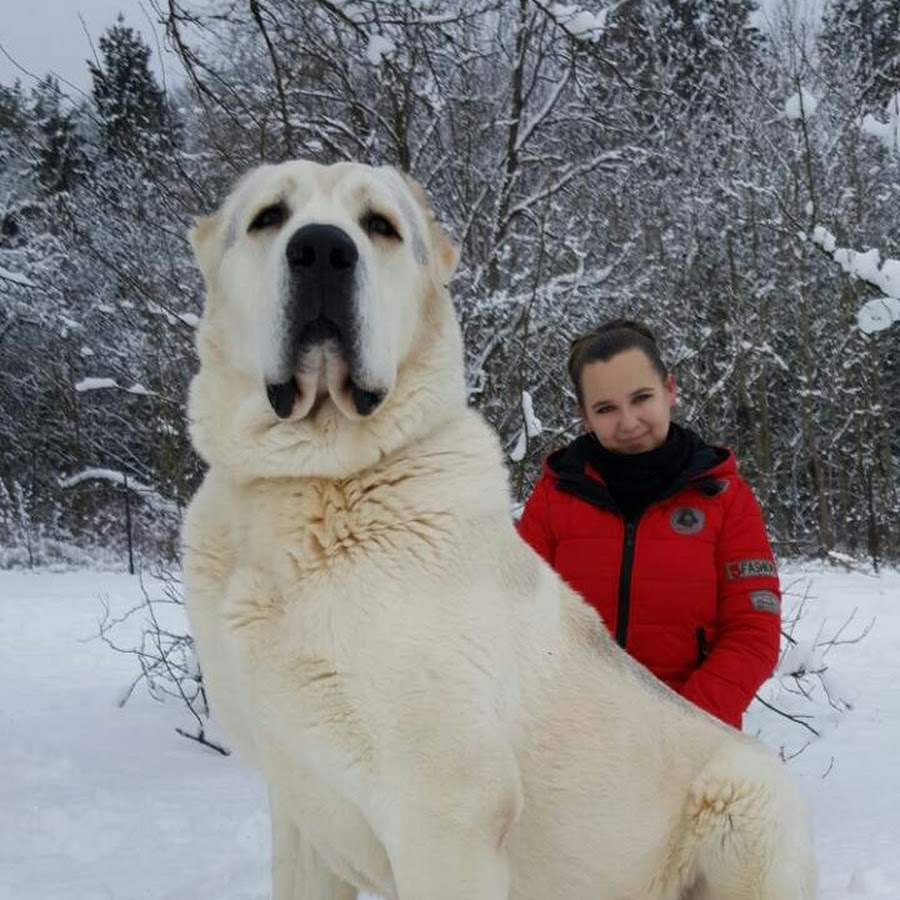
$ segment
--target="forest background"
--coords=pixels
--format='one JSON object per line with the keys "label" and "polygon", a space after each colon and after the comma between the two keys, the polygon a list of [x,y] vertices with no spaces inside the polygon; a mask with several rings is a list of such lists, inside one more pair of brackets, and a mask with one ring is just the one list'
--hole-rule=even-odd
{"label": "forest background", "polygon": [[515,500],[525,496],[545,454],[578,431],[574,400],[563,375],[567,342],[578,332],[614,315],[645,319],[657,329],[679,385],[678,417],[711,440],[733,446],[764,508],[780,557],[842,553],[896,563],[900,554],[900,0],[832,0],[813,27],[788,4],[769,12],[763,29],[752,0],[627,0],[592,9],[532,0],[209,0],[152,0],[153,10],[188,77],[161,89],[144,39],[121,18],[99,40],[88,96],[71,96],[51,75],[32,86],[0,86],[0,565],[34,565],[110,549],[149,560],[175,558],[179,517],[203,472],[188,443],[185,404],[203,288],[185,235],[194,215],[211,211],[241,172],[257,163],[295,157],[394,164],[420,181],[463,255],[451,286],[464,331],[470,399],[496,428],[508,457]]}

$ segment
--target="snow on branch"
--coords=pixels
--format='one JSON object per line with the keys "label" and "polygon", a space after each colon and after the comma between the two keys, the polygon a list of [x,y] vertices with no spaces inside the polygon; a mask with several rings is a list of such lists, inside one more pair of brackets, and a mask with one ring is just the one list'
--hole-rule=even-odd
{"label": "snow on branch", "polygon": [[535,416],[532,397],[528,391],[523,391],[521,401],[524,425],[517,438],[516,444],[509,455],[512,462],[521,462],[526,452],[528,439],[536,437],[542,433],[543,427],[541,421]]}
{"label": "snow on branch", "polygon": [[199,318],[196,314],[188,312],[173,312],[163,307],[157,303],[149,302],[146,307],[151,314],[160,316],[164,318],[168,325],[173,325],[184,324],[192,328],[196,328],[199,323]]}
{"label": "snow on branch", "polygon": [[887,329],[894,323],[900,320],[900,300],[891,297],[876,298],[867,302],[859,311],[858,316],[859,326],[864,333],[869,334]]}
{"label": "snow on branch", "polygon": [[564,171],[553,171],[549,173],[543,185],[532,195],[520,201],[512,207],[507,215],[507,219],[511,220],[563,190],[573,180],[602,168],[613,170],[619,166],[625,157],[621,150],[607,150],[581,164],[568,166]]}
{"label": "snow on branch", "polygon": [[889,151],[900,152],[900,91],[891,98],[885,109],[886,123],[879,121],[872,114],[867,114],[860,123],[861,131],[881,141]]}
{"label": "snow on branch", "polygon": [[792,121],[804,119],[809,119],[815,114],[819,101],[809,90],[801,86],[799,90],[786,99],[784,106],[785,117]]}
{"label": "snow on branch", "polygon": [[60,487],[67,489],[88,481],[104,481],[126,487],[139,496],[153,510],[167,513],[178,514],[178,509],[175,503],[164,498],[154,489],[130,477],[125,473],[115,470],[96,468],[88,468],[74,475],[59,480]]}
{"label": "snow on branch", "polygon": [[558,81],[555,87],[551,90],[542,107],[536,114],[533,119],[525,124],[516,142],[516,151],[521,152],[524,146],[540,124],[547,119],[556,106],[563,91],[569,82],[573,72],[573,67],[569,66],[564,74]]}
{"label": "snow on branch", "polygon": [[900,321],[900,260],[889,258],[880,263],[880,254],[876,248],[863,252],[837,246],[836,237],[822,226],[815,226],[811,240],[829,255],[847,274],[860,279],[880,289],[885,296],[872,299],[863,305],[858,313],[858,325],[864,333],[869,334],[889,328],[895,322]]}
{"label": "snow on branch", "polygon": [[553,4],[548,11],[552,18],[574,39],[595,43],[603,37],[607,26],[608,9],[603,9],[598,13],[591,13],[575,5]]}
{"label": "snow on branch", "polygon": [[379,34],[370,34],[365,56],[372,65],[379,66],[384,58],[389,58],[396,54],[396,47],[391,40]]}
{"label": "snow on branch", "polygon": [[37,284],[29,279],[27,277],[11,271],[0,266],[0,279],[22,287],[37,287]]}
{"label": "snow on branch", "polygon": [[106,377],[88,377],[76,383],[74,386],[75,392],[82,393],[96,390],[119,389],[123,390],[127,393],[140,396],[150,396],[154,393],[137,382],[128,388],[121,388],[115,379]]}
{"label": "snow on branch", "polygon": [[88,377],[76,383],[74,386],[76,392],[81,393],[96,390],[111,389],[118,388],[117,382],[113,378]]}

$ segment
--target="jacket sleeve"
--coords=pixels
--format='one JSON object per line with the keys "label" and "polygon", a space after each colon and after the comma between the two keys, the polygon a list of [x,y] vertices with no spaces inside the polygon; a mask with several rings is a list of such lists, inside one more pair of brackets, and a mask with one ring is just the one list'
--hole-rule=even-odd
{"label": "jacket sleeve", "polygon": [[733,493],[716,549],[717,581],[717,629],[714,643],[707,657],[685,682],[681,691],[684,697],[727,723],[740,728],[743,714],[760,686],[773,672],[779,657],[781,616],[781,597],[775,562],[766,533],[762,513],[748,485],[739,477],[730,482],[728,490]]}
{"label": "jacket sleeve", "polygon": [[526,503],[517,527],[520,536],[549,564],[553,567],[556,545],[556,540],[551,527],[550,505],[551,493],[554,489],[547,476],[543,475],[538,481]]}

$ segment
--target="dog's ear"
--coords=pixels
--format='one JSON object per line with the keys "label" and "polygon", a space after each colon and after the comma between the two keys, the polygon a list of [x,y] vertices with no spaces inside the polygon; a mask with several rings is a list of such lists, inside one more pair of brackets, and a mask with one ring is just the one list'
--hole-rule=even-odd
{"label": "dog's ear", "polygon": [[436,220],[432,218],[431,225],[432,240],[443,267],[444,281],[448,280],[457,267],[460,257],[459,250]]}
{"label": "dog's ear", "polygon": [[449,279],[459,262],[460,254],[458,249],[438,221],[433,209],[423,188],[410,176],[402,172],[402,177],[413,196],[423,211],[430,230],[432,245],[436,253],[440,265],[443,284]]}
{"label": "dog's ear", "polygon": [[189,237],[195,256],[205,279],[209,283],[213,268],[214,248],[218,219],[217,215],[209,215],[198,218],[190,230]]}

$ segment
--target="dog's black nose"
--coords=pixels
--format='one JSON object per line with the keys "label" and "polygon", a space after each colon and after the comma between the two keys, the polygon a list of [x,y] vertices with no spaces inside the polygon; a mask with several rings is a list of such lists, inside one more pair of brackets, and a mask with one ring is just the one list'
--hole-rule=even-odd
{"label": "dog's black nose", "polygon": [[358,249],[348,234],[337,226],[322,224],[311,224],[298,229],[288,242],[286,249],[286,254],[290,267],[297,270],[308,269],[330,270],[338,272],[353,269],[358,259]]}

